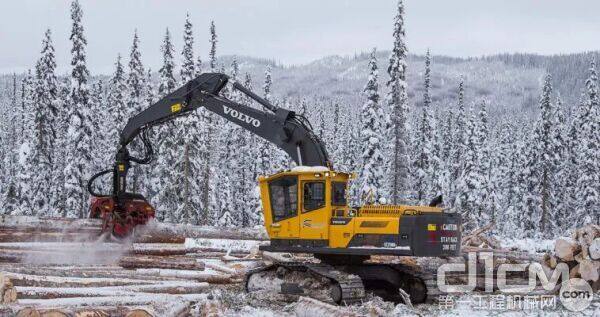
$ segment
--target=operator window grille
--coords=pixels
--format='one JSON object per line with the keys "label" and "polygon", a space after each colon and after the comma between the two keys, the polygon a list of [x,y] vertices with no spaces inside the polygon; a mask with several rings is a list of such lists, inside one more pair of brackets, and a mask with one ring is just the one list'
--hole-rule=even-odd
{"label": "operator window grille", "polygon": [[325,182],[308,182],[304,183],[303,192],[304,192],[303,197],[303,212],[309,212],[314,210],[319,209],[325,206]]}
{"label": "operator window grille", "polygon": [[269,190],[271,207],[273,222],[278,222],[285,219],[293,217],[297,215],[297,198],[298,192],[297,177],[293,176],[286,176],[274,180],[269,183]]}

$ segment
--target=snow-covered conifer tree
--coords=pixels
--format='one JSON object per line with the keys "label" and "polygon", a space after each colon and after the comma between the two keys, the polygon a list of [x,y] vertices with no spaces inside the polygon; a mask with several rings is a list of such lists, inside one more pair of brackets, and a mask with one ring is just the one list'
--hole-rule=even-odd
{"label": "snow-covered conifer tree", "polygon": [[387,84],[389,90],[386,99],[388,110],[391,114],[391,129],[389,137],[392,139],[391,146],[391,152],[389,155],[391,162],[391,195],[392,203],[396,204],[408,198],[408,189],[410,189],[408,147],[409,147],[408,122],[408,96],[406,90],[408,86],[406,82],[406,55],[408,51],[406,47],[405,39],[404,20],[404,4],[402,0],[398,0],[398,11],[394,20],[394,46],[390,55],[390,63],[388,67],[388,72],[390,79]]}
{"label": "snow-covered conifer tree", "polygon": [[369,72],[368,81],[363,91],[367,99],[361,110],[361,118],[360,122],[361,126],[360,136],[362,148],[359,190],[360,200],[365,203],[382,203],[386,200],[382,195],[384,179],[383,139],[383,112],[379,104],[378,79],[378,71],[376,55],[376,50],[373,49],[369,62]]}
{"label": "snow-covered conifer tree", "polygon": [[209,54],[209,63],[210,71],[214,73],[217,69],[216,47],[218,41],[217,38],[216,29],[214,21],[211,21],[210,28],[210,38],[209,40],[211,47]]}
{"label": "snow-covered conifer tree", "polygon": [[[145,86],[146,74],[141,59],[141,54],[139,48],[139,37],[135,29],[130,55],[130,59],[128,65],[127,83],[126,106],[126,116],[125,121],[118,131],[122,129],[128,120],[143,110],[145,103]],[[133,164],[130,173],[130,178],[131,190],[134,192],[144,192],[147,184],[142,184],[145,178],[146,170],[141,167]],[[135,139],[129,147],[130,152],[135,156],[140,157],[144,155],[144,150],[139,139]]]}
{"label": "snow-covered conifer tree", "polygon": [[193,36],[192,25],[190,20],[189,12],[186,16],[184,27],[184,37],[183,35],[184,42],[184,46],[182,50],[182,63],[180,72],[181,78],[181,82],[185,83],[193,79],[195,75],[195,71],[193,47],[194,40]]}
{"label": "snow-covered conifer tree", "polygon": [[38,213],[34,204],[35,197],[39,194],[43,195],[43,193],[38,193],[35,184],[33,184],[32,179],[36,171],[38,157],[36,144],[38,140],[36,139],[35,116],[36,109],[35,108],[34,101],[35,82],[29,70],[22,83],[24,93],[23,101],[23,135],[22,142],[18,149],[18,163],[16,177],[16,195],[18,202],[18,207],[13,214],[22,215],[34,215]]}
{"label": "snow-covered conifer tree", "polygon": [[437,193],[431,192],[434,190],[433,177],[434,168],[438,165],[435,157],[434,148],[435,144],[434,139],[435,134],[434,129],[433,116],[431,111],[430,84],[430,54],[428,49],[426,57],[425,64],[424,92],[422,113],[415,141],[415,147],[417,151],[414,163],[414,185],[416,192],[416,199],[423,202],[432,198]]}
{"label": "snow-covered conifer tree", "polygon": [[390,79],[387,83],[389,91],[386,97],[387,106],[391,116],[391,131],[389,131],[389,136],[392,140],[391,145],[391,152],[389,155],[391,162],[391,195],[392,203],[396,204],[407,198],[410,185],[409,181],[408,146],[409,139],[408,130],[408,100],[406,78],[406,55],[408,51],[406,47],[405,39],[404,20],[404,4],[402,0],[398,0],[398,11],[394,20],[394,44],[390,58],[390,63],[388,67],[388,72]]}
{"label": "snow-covered conifer tree", "polygon": [[[467,118],[465,111],[464,98],[464,77],[461,76],[458,89],[458,96],[456,120],[455,125],[451,154],[451,162],[450,181],[452,185],[453,193],[457,185],[457,181],[462,173],[464,162],[463,157],[466,150],[467,140],[466,122]],[[455,197],[453,196],[451,200],[453,202]]]}
{"label": "snow-covered conifer tree", "polygon": [[158,91],[158,95],[161,97],[174,90],[176,86],[176,80],[174,74],[175,64],[173,58],[174,50],[169,30],[167,27],[161,50],[163,54],[163,62],[162,66],[159,70],[159,79],[160,81]]}
{"label": "snow-covered conifer tree", "polygon": [[597,222],[599,217],[596,215],[595,220],[590,211],[595,210],[600,210],[600,163],[598,158],[600,157],[600,125],[599,121],[600,117],[600,100],[598,86],[598,78],[595,66],[595,62],[592,62],[589,71],[589,76],[585,83],[586,89],[586,99],[580,114],[580,125],[578,153],[578,160],[579,176],[577,180],[575,193],[578,193],[579,201],[576,210],[576,215],[579,215],[577,226]]}
{"label": "snow-covered conifer tree", "polygon": [[431,78],[431,72],[430,65],[431,63],[430,50],[428,49],[426,54],[425,61],[424,87],[423,99],[423,103],[424,107],[426,107],[430,106],[432,101],[431,99],[431,95],[430,91],[431,83],[430,84]]}
{"label": "snow-covered conifer tree", "polygon": [[65,181],[64,187],[66,200],[62,216],[75,217],[84,217],[88,201],[86,184],[91,172],[91,156],[93,123],[91,119],[91,112],[89,106],[89,89],[88,84],[89,72],[86,65],[86,55],[85,48],[87,41],[83,33],[82,18],[82,12],[79,2],[75,0],[71,6],[72,30],[70,38],[72,42],[71,81],[70,103],[68,107],[68,117],[67,140],[66,144],[70,146],[65,159],[66,165],[64,169]]}
{"label": "snow-covered conifer tree", "polygon": [[[53,172],[54,168],[56,139],[58,131],[56,129],[59,121],[58,102],[57,98],[58,94],[57,79],[55,73],[56,65],[50,30],[48,29],[45,34],[42,44],[41,56],[36,65],[36,74],[34,100],[34,109],[35,113],[34,126],[36,130],[35,135],[37,139],[35,143],[36,151],[37,172],[33,174],[32,185],[38,193],[49,193],[54,185],[61,185],[59,184],[53,184]],[[51,211],[51,196],[47,195],[36,195],[32,204],[39,215],[49,215]]]}
{"label": "snow-covered conifer tree", "polygon": [[112,143],[112,148],[115,149],[118,142],[118,133],[124,126],[127,120],[126,105],[126,100],[125,102],[127,88],[125,74],[121,60],[121,56],[119,54],[115,63],[115,70],[111,78],[109,83],[107,100],[109,111],[112,115],[112,117],[104,122],[110,132],[106,137],[110,139]]}

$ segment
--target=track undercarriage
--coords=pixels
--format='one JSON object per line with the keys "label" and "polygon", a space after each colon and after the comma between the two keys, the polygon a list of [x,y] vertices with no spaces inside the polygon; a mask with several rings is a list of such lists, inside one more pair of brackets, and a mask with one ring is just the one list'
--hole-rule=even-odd
{"label": "track undercarriage", "polygon": [[440,293],[435,284],[435,275],[429,272],[420,271],[408,265],[398,264],[364,263],[369,257],[320,255],[321,263],[293,262],[280,262],[248,272],[245,285],[247,292],[260,291],[265,291],[288,295],[309,296],[327,302],[344,305],[360,302],[369,292],[385,300],[399,303],[404,301],[399,289],[404,290],[410,297],[411,302],[415,304],[433,301]]}

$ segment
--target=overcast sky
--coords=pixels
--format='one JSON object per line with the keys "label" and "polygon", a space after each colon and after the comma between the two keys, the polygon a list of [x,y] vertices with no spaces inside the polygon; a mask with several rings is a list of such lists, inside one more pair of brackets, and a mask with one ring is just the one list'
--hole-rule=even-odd
{"label": "overcast sky", "polygon": [[[375,46],[381,50],[390,48],[393,17],[396,13],[396,0],[305,0],[301,1],[251,0],[80,0],[84,11],[83,21],[88,44],[88,65],[94,73],[111,73],[117,53],[128,55],[134,29],[138,29],[141,41],[143,63],[155,70],[159,68],[161,57],[159,49],[166,27],[171,30],[179,61],[182,44],[182,32],[186,11],[191,14],[195,38],[195,51],[205,57],[208,52],[208,29],[210,20],[214,18],[219,38],[218,55],[233,54],[272,58],[284,64],[300,64],[332,54],[347,55],[365,51]],[[502,52],[531,52],[543,54],[566,53],[600,49],[600,0],[405,0],[406,14],[407,44],[410,52],[420,54],[430,47],[433,53],[455,56],[477,56]],[[1,0],[0,5],[0,72],[19,71],[33,66],[39,55],[43,33],[47,27],[52,30],[60,72],[69,69],[70,0]]]}

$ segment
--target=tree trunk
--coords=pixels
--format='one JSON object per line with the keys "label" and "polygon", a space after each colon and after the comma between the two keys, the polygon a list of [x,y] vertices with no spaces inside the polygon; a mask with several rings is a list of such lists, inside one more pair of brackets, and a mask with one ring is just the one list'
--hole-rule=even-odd
{"label": "tree trunk", "polygon": [[124,257],[120,259],[119,264],[121,267],[129,269],[144,268],[158,268],[167,269],[190,270],[204,270],[205,266],[203,262],[196,261],[195,259],[187,259],[183,258],[175,260],[162,257],[152,256],[138,256],[134,257]]}

